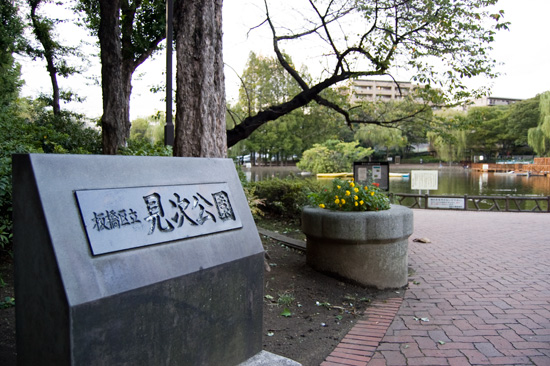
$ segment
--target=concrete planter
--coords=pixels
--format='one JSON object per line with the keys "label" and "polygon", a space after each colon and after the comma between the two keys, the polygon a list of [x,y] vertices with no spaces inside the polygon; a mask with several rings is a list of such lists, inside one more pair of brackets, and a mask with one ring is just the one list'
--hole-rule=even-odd
{"label": "concrete planter", "polygon": [[405,286],[408,280],[408,237],[413,233],[413,214],[411,209],[393,204],[389,210],[360,212],[341,212],[312,207],[305,207],[302,213],[302,229],[307,238],[307,245],[306,258],[308,265],[318,271],[348,279],[365,286],[372,286],[379,289],[398,288]]}

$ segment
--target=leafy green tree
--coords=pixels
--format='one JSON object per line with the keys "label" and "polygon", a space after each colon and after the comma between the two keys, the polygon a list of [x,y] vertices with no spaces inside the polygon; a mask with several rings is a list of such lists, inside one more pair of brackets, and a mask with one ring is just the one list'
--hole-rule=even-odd
{"label": "leafy green tree", "polygon": [[348,143],[335,140],[329,140],[322,144],[316,144],[310,149],[306,150],[303,154],[302,158],[297,164],[298,168],[315,174],[322,173],[328,173],[347,172],[352,171],[353,162],[362,160],[372,154],[373,149],[360,147],[357,141]]}
{"label": "leafy green tree", "polygon": [[[436,123],[434,123],[432,108],[428,104],[419,102],[425,94],[417,94],[413,92],[402,100],[385,102],[380,100],[373,102],[362,102],[354,112],[360,119],[373,121],[373,123],[367,124],[361,124],[355,133],[355,138],[361,141],[363,145],[375,147],[379,151],[385,151],[387,157],[390,150],[403,151],[409,144],[423,142],[427,141],[426,135],[426,131],[433,128]],[[378,124],[377,121],[382,119],[394,120],[392,124]]]}
{"label": "leafy green tree", "polygon": [[[446,91],[447,97],[434,99],[438,104],[449,102],[451,97],[457,101],[470,95],[464,84],[465,79],[480,75],[495,77],[494,62],[487,54],[496,31],[507,28],[507,23],[502,21],[503,11],[491,14],[486,7],[496,4],[498,0],[468,0],[459,2],[444,0],[414,0],[397,2],[393,0],[346,0],[342,1],[322,0],[309,2],[311,11],[302,11],[308,25],[304,26],[286,13],[288,21],[273,18],[266,0],[265,19],[264,23],[272,32],[274,49],[278,62],[300,87],[299,92],[254,114],[246,117],[242,122],[227,132],[228,147],[247,137],[258,128],[314,101],[341,114],[348,124],[359,123],[392,123],[396,121],[383,119],[375,120],[356,119],[351,111],[321,93],[327,89],[354,78],[390,74],[399,67],[407,67],[415,71],[414,80],[431,88],[435,86]],[[281,48],[292,41],[327,45],[320,54],[332,56],[324,62],[331,68],[317,79],[310,80],[286,58]],[[364,32],[356,32],[358,21],[363,23]],[[493,26],[488,25],[487,19],[494,20]]]}
{"label": "leafy green tree", "polygon": [[[263,57],[251,51],[241,79],[242,83],[239,92],[239,102],[245,107],[248,114],[257,113],[275,103],[280,103],[284,102],[294,94],[299,91],[299,87],[295,80],[289,75],[285,71],[273,57]],[[283,56],[288,63],[293,64],[289,56],[283,54]]]}
{"label": "leafy green tree", "polygon": [[132,77],[137,68],[150,56],[159,49],[159,43],[165,38],[166,12],[165,1],[157,0],[79,0],[75,10],[82,12],[85,19],[85,24],[98,39],[101,51],[103,108],[103,115],[101,119],[103,143],[103,154],[116,154],[119,147],[124,146],[130,132],[129,104],[132,87]]}
{"label": "leafy green tree", "polygon": [[539,156],[547,156],[550,152],[550,90],[540,95],[539,109],[540,107],[540,116],[538,126],[528,129],[528,143]]}
{"label": "leafy green tree", "polygon": [[[237,116],[248,116],[258,112],[272,104],[281,102],[297,91],[299,87],[292,78],[285,73],[276,60],[272,58],[259,56],[251,52],[244,72],[241,79],[242,83],[239,93],[239,101],[235,109],[240,109]],[[304,121],[304,110],[297,110],[282,117],[277,124],[261,127],[248,139],[244,141],[244,145],[249,152],[258,153],[262,156],[266,156],[269,162],[273,156],[277,160],[300,153],[301,142],[297,133],[298,128]]]}
{"label": "leafy green tree", "polygon": [[[294,157],[301,157],[302,153],[315,143],[319,143],[329,139],[352,139],[353,135],[344,123],[341,116],[332,111],[313,103],[304,108],[297,109],[281,117],[276,123],[263,125],[258,129],[238,147],[243,153],[259,153],[268,157],[269,162],[273,156],[277,161],[283,161],[287,158]],[[259,112],[270,105],[280,102],[299,91],[299,87],[295,81],[280,65],[275,58],[259,56],[252,52],[249,56],[245,70],[242,76],[242,83],[239,93],[239,100],[236,106],[232,106],[229,119],[230,127],[241,122],[245,118]],[[334,99],[339,97],[344,102],[345,98],[344,94],[328,88],[324,93],[333,95]],[[308,70],[303,69],[304,76]],[[293,63],[288,57],[288,62]]]}
{"label": "leafy green tree", "polygon": [[447,130],[437,129],[431,130],[428,134],[431,142],[436,149],[441,159],[446,161],[467,160],[476,155],[483,155],[490,159],[494,159],[529,152],[526,147],[527,141],[527,130],[536,125],[539,117],[538,97],[505,106],[474,107],[469,109],[467,113],[451,111],[437,113],[436,117],[443,122],[438,123]]}
{"label": "leafy green tree", "polygon": [[132,124],[130,132],[130,140],[145,140],[155,145],[158,142],[163,142],[164,134],[164,125],[160,122],[164,122],[164,113],[159,113],[159,114],[147,117],[148,118],[138,118],[132,121]]}
{"label": "leafy green tree", "polygon": [[464,129],[470,132],[469,134],[468,145],[475,155],[483,155],[492,158],[497,158],[502,152],[510,151],[513,145],[514,138],[508,133],[507,124],[510,108],[509,106],[491,106],[487,107],[482,107],[470,108],[464,121]]}
{"label": "leafy green tree", "polygon": [[[75,48],[61,45],[54,37],[55,26],[59,21],[40,15],[38,11],[41,5],[51,2],[51,0],[27,0],[30,7],[30,15],[31,25],[33,33],[41,47],[33,47],[29,42],[27,45],[27,53],[35,59],[40,58],[45,59],[52,86],[52,91],[51,104],[55,115],[59,115],[61,110],[60,107],[60,102],[62,95],[58,83],[58,76],[67,77],[80,71],[75,67],[69,66],[66,61],[67,56],[79,54]],[[65,96],[72,96],[72,93],[64,93]]]}
{"label": "leafy green tree", "polygon": [[522,149],[528,145],[527,140],[527,131],[531,128],[537,127],[540,114],[540,94],[535,97],[526,100],[517,102],[511,105],[511,108],[508,116],[507,127],[514,140],[514,142],[516,149]]}
{"label": "leafy green tree", "polygon": [[0,4],[0,120],[4,118],[4,115],[18,96],[22,82],[20,78],[20,66],[14,60],[13,53],[19,50],[20,44],[22,40],[23,23],[18,15],[18,9],[12,1],[2,1]]}

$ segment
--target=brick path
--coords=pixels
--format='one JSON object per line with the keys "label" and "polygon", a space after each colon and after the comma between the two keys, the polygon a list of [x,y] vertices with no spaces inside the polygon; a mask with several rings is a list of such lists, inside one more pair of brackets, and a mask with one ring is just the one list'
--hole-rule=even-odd
{"label": "brick path", "polygon": [[[372,356],[361,361],[342,358],[330,360],[336,365],[452,365],[550,365],[550,214],[538,213],[514,213],[414,210],[415,228],[409,242],[409,264],[413,272],[408,289],[396,315]],[[428,237],[433,242],[427,244],[412,242],[413,238]]]}

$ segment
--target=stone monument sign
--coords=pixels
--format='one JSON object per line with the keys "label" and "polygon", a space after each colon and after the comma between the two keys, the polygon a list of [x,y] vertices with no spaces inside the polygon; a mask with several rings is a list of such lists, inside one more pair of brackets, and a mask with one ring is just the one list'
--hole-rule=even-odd
{"label": "stone monument sign", "polygon": [[14,241],[17,308],[16,314],[18,365],[236,365],[265,354],[262,349],[263,248],[232,161],[226,159],[62,155],[29,154],[13,156]]}

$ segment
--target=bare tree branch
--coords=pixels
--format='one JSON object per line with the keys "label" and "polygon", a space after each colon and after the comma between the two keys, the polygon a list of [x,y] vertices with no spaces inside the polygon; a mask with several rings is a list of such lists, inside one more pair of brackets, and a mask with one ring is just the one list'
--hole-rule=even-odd
{"label": "bare tree branch", "polygon": [[[461,77],[482,74],[492,77],[498,75],[492,71],[494,60],[487,59],[485,51],[494,38],[494,32],[482,22],[490,16],[481,9],[494,3],[498,0],[472,0],[462,3],[449,2],[445,0],[434,0],[427,2],[416,0],[365,0],[361,1],[307,0],[314,16],[307,19],[308,27],[297,32],[285,31],[283,35],[277,34],[285,27],[276,27],[270,12],[268,0],[264,0],[266,19],[262,24],[267,24],[272,32],[274,52],[280,65],[297,83],[302,90],[289,100],[249,116],[233,129],[227,132],[229,146],[248,136],[257,128],[313,101],[339,113],[349,126],[358,123],[369,123],[378,125],[393,126],[416,117],[430,109],[429,103],[405,116],[386,119],[384,115],[357,117],[353,107],[347,108],[320,95],[323,90],[336,86],[340,82],[361,77],[389,76],[403,94],[400,86],[390,72],[392,66],[399,61],[416,71],[415,80],[427,84],[434,83],[445,84],[449,91],[457,91],[459,96],[468,95]],[[290,62],[281,49],[282,42],[299,40],[316,35],[326,49],[323,54],[331,56],[333,63],[327,77],[315,83],[306,80]],[[358,15],[365,24],[364,33],[357,35],[354,42],[349,41],[350,34],[342,27],[345,23],[344,17]],[[432,59],[444,59],[446,72],[435,72]],[[354,69],[357,60],[367,61],[359,70]],[[496,29],[506,29],[507,23],[498,22]],[[435,103],[450,103],[449,99],[434,99]],[[335,24],[343,36],[343,42],[338,38]]]}

